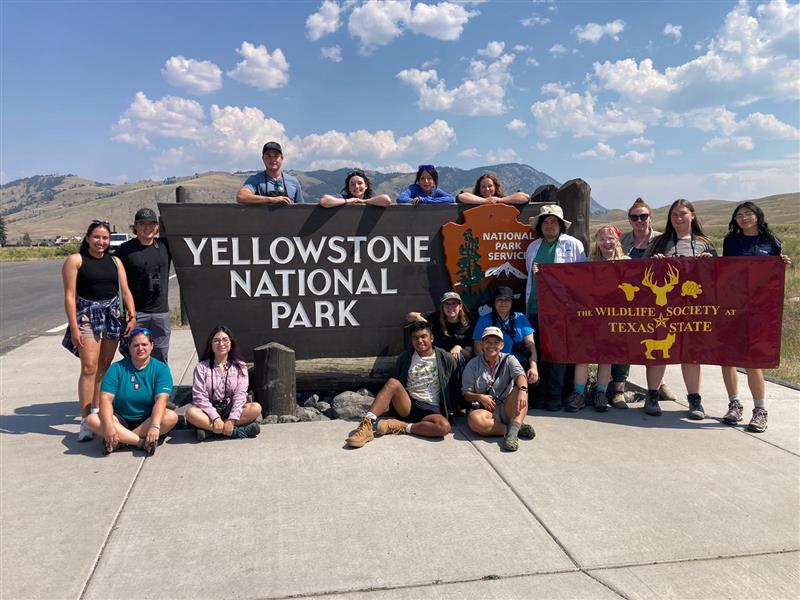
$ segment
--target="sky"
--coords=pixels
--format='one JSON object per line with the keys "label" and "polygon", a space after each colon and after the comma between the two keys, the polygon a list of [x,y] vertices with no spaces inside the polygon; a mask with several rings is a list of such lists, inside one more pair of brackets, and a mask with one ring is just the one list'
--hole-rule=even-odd
{"label": "sky", "polygon": [[738,200],[800,190],[800,5],[786,2],[754,3],[727,1],[614,2],[518,1],[462,2],[361,1],[221,2],[61,2],[1,0],[0,5],[0,179],[4,182],[39,174],[71,173],[102,182],[117,183],[215,170],[259,170],[261,145],[271,139],[283,143],[286,170],[357,168],[410,172],[423,163],[468,169],[503,162],[522,162],[563,181],[580,177],[591,185],[593,197],[607,208],[627,208],[638,195],[660,207],[678,198]]}

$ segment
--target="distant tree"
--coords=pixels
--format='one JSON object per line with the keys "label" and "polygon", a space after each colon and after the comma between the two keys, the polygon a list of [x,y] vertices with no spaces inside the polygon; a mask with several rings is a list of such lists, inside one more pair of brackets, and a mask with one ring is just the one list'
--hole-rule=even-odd
{"label": "distant tree", "polygon": [[7,235],[6,224],[4,218],[0,215],[0,247],[5,246],[7,241]]}
{"label": "distant tree", "polygon": [[21,245],[26,246],[32,246],[33,243],[30,234],[27,232],[25,232],[22,237],[21,241]]}

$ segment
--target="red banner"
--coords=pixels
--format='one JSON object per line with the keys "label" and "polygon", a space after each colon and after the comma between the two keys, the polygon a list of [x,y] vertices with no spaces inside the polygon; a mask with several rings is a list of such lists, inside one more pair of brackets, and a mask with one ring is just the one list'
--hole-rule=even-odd
{"label": "red banner", "polygon": [[554,362],[575,363],[651,364],[680,363],[722,364],[756,368],[773,368],[779,365],[784,288],[785,266],[779,257],[726,257],[722,258],[679,258],[609,261],[566,264],[541,265],[537,277],[540,332],[543,358]]}

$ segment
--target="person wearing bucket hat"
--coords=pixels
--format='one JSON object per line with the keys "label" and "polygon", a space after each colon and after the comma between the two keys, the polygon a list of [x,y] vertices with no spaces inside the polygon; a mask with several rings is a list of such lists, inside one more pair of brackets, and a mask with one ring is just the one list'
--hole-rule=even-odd
{"label": "person wearing bucket hat", "polygon": [[476,357],[482,354],[482,337],[486,327],[496,327],[502,330],[505,350],[516,357],[518,361],[527,371],[528,381],[532,384],[537,382],[539,378],[537,363],[537,354],[533,327],[524,314],[513,310],[513,289],[507,286],[499,286],[494,290],[492,308],[491,312],[479,318],[473,331],[474,353]]}
{"label": "person wearing bucket hat", "polygon": [[262,151],[262,159],[265,170],[249,177],[245,182],[236,195],[237,204],[286,204],[305,203],[300,183],[296,177],[282,172],[283,154],[281,145],[277,142],[271,141],[264,144]]}
{"label": "person wearing bucket hat", "polygon": [[[546,204],[541,207],[540,213],[529,220],[531,227],[535,230],[537,237],[526,249],[526,263],[528,274],[526,293],[526,304],[528,316],[535,330],[535,346],[540,347],[540,331],[538,315],[538,304],[535,274],[539,264],[586,262],[586,254],[582,242],[566,233],[572,223],[564,218],[562,207],[554,204]],[[546,397],[546,408],[553,411],[561,410],[566,366],[560,363],[551,363],[540,359],[539,364]]]}
{"label": "person wearing bucket hat", "polygon": [[435,345],[451,353],[459,365],[460,372],[472,356],[472,345],[473,327],[468,310],[464,305],[460,295],[454,291],[449,291],[444,293],[441,299],[439,310],[432,312],[426,316],[419,312],[410,312],[406,314],[406,322],[426,321],[431,324]]}
{"label": "person wearing bucket hat", "polygon": [[504,436],[502,446],[506,451],[516,451],[519,445],[518,438],[533,439],[535,435],[532,425],[523,423],[528,409],[528,379],[522,366],[513,354],[502,353],[504,346],[504,333],[499,327],[489,326],[484,329],[481,338],[481,354],[472,359],[465,368],[462,380],[462,392],[467,402],[476,406],[468,415],[467,424],[474,433],[486,436]]}

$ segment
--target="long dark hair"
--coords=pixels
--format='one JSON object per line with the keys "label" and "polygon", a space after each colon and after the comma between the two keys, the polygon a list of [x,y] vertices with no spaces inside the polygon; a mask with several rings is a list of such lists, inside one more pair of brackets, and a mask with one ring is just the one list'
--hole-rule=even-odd
{"label": "long dark hair", "polygon": [[204,352],[200,358],[201,362],[206,361],[213,363],[214,357],[214,353],[212,347],[212,340],[217,333],[222,332],[226,334],[230,340],[230,346],[227,359],[229,364],[235,366],[241,374],[246,370],[246,364],[242,356],[237,343],[230,329],[224,325],[217,325],[212,330],[208,337]]}
{"label": "long dark hair", "polygon": [[652,248],[649,252],[649,256],[657,254],[663,254],[668,244],[677,238],[677,233],[671,221],[671,213],[679,206],[685,207],[694,215],[691,224],[691,235],[692,239],[700,239],[710,244],[710,239],[706,236],[696,215],[695,209],[692,203],[685,199],[677,199],[672,204],[667,214],[666,225],[663,234],[659,236],[654,240]]}
{"label": "long dark hair", "polygon": [[730,221],[728,225],[729,228],[726,237],[730,235],[743,235],[743,231],[736,220],[736,216],[739,211],[743,209],[747,209],[754,213],[757,219],[757,224],[759,236],[764,238],[768,241],[774,243],[778,243],[778,239],[771,230],[766,222],[764,213],[762,209],[751,201],[746,201],[739,204],[734,210]]}
{"label": "long dark hair", "polygon": [[[79,253],[83,255],[87,254],[89,249],[89,244],[87,238],[92,234],[94,230],[101,227],[106,229],[110,234],[110,224],[106,221],[94,220],[89,226],[79,248]],[[104,255],[108,251],[107,247]]]}
{"label": "long dark hair", "polygon": [[366,188],[362,199],[368,199],[372,197],[373,191],[371,188],[371,183],[365,172],[358,170],[352,170],[346,177],[344,187],[341,191],[343,199],[345,199],[353,197],[349,190],[349,183],[352,177],[357,176],[361,177],[364,180]]}
{"label": "long dark hair", "polygon": [[498,176],[495,174],[490,172],[486,172],[478,177],[474,186],[473,190],[473,194],[477,196],[482,197],[480,187],[481,187],[481,183],[484,178],[488,178],[494,183],[495,187],[495,195],[499,197],[504,197],[504,190],[502,185],[499,180]]}

